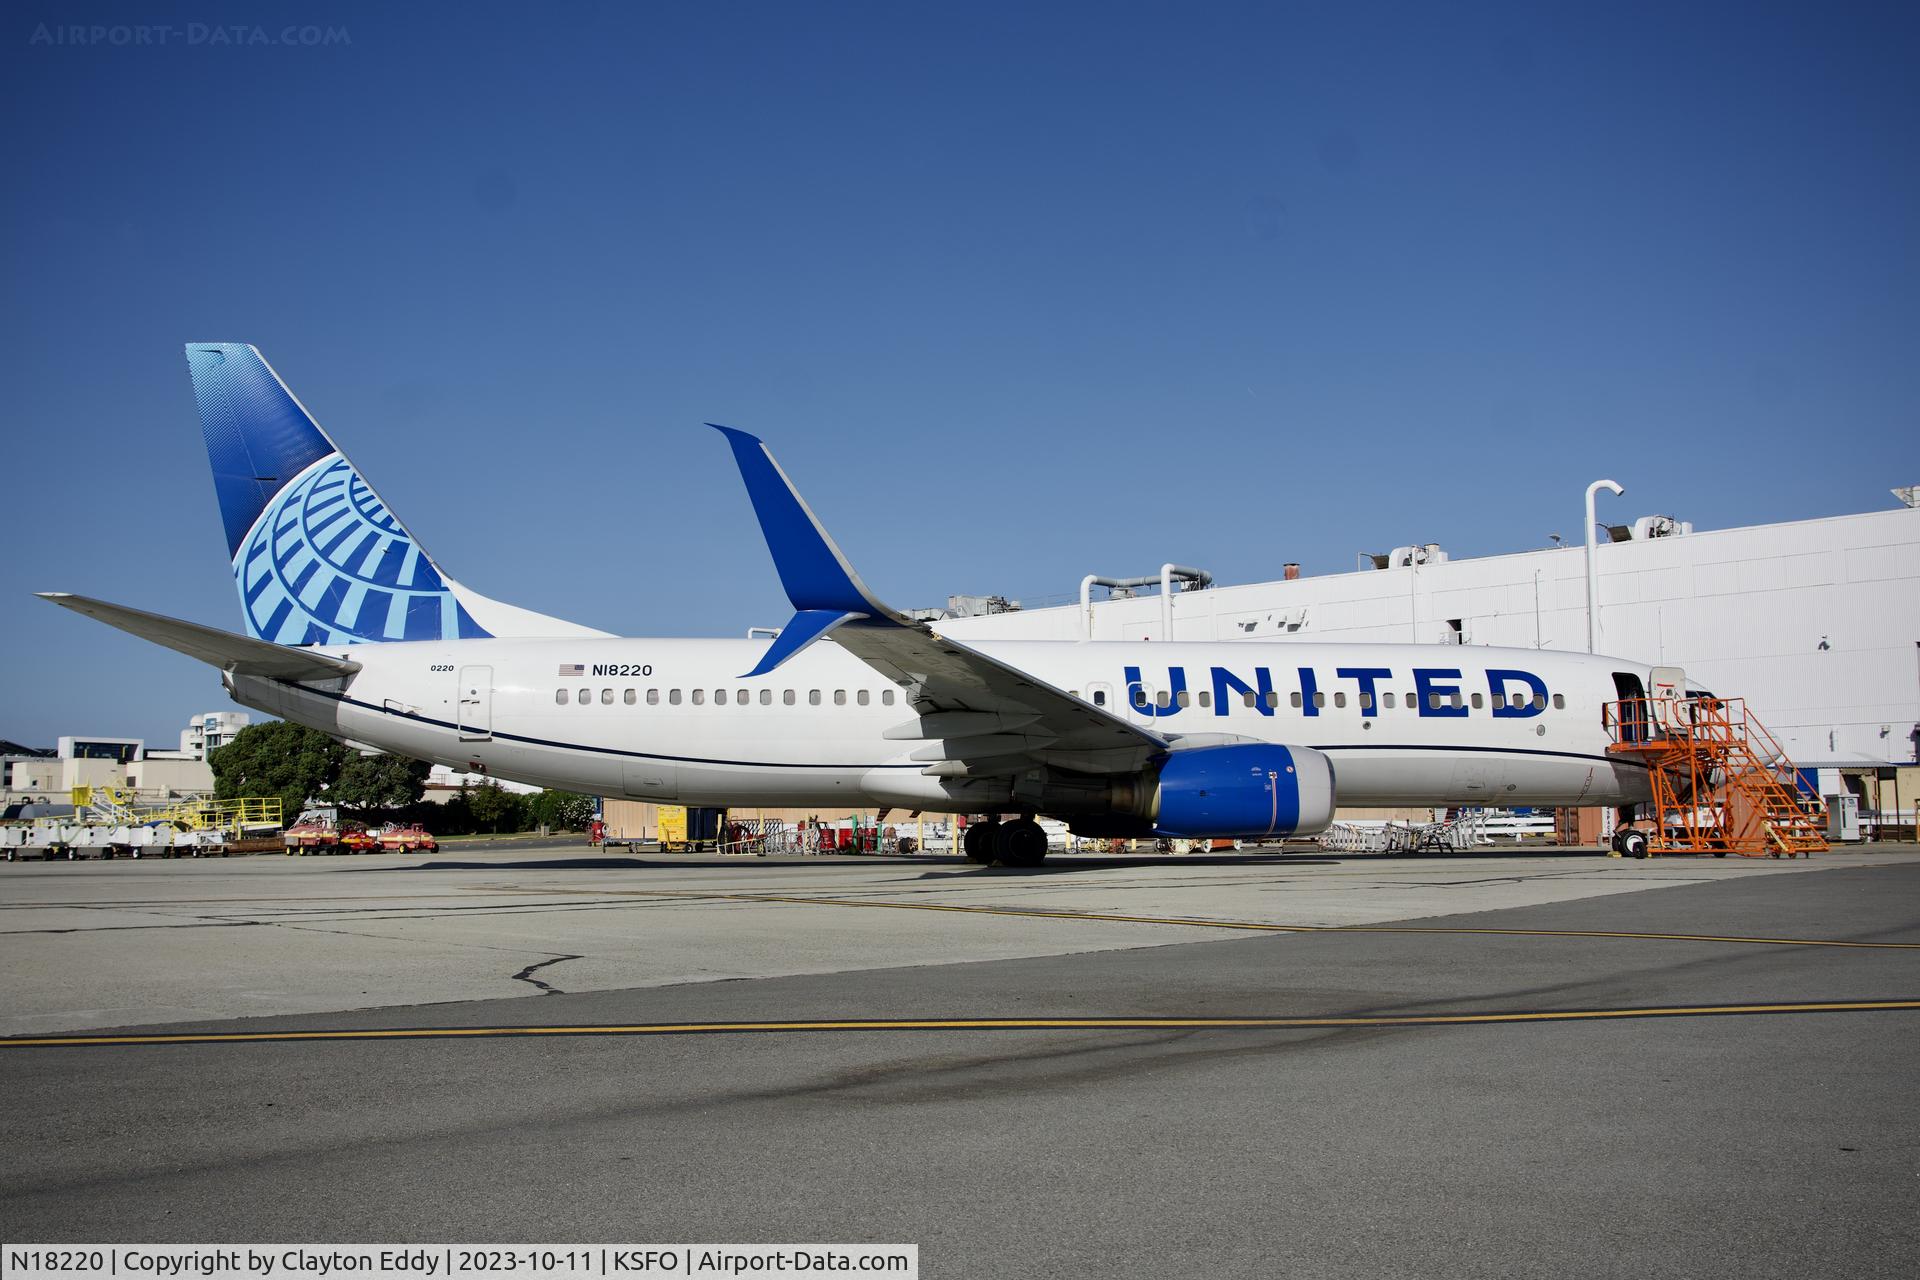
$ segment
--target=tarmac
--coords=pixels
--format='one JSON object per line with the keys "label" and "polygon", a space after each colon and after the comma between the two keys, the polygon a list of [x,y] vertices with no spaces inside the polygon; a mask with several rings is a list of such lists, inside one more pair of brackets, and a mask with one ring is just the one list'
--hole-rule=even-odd
{"label": "tarmac", "polygon": [[925,1276],[1903,1275],[1920,1266],[1920,850],[1888,845],[1797,860],[1620,859],[1540,851],[1423,859],[1354,856],[1070,858],[1022,872],[941,859],[688,859],[524,847],[437,855],[0,866],[0,1033],[0,1240],[17,1241],[859,1241],[919,1243]]}

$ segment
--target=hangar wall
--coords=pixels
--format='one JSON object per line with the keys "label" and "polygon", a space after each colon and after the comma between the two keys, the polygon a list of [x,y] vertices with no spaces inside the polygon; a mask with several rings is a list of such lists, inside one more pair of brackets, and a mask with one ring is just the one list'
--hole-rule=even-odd
{"label": "hangar wall", "polygon": [[[1598,549],[1600,651],[1653,664],[1683,666],[1692,682],[1724,696],[1741,696],[1802,766],[1914,763],[1920,726],[1920,509],[1901,509],[1602,544]],[[1286,643],[1290,640],[1456,643],[1577,651],[1586,649],[1585,547],[1567,546],[1522,553],[1180,592],[1173,597],[1172,639]],[[947,619],[938,627],[958,639],[1079,639],[1088,635],[1089,621],[1075,605]],[[1094,639],[1165,640],[1160,597],[1155,594],[1093,603],[1090,632]]]}

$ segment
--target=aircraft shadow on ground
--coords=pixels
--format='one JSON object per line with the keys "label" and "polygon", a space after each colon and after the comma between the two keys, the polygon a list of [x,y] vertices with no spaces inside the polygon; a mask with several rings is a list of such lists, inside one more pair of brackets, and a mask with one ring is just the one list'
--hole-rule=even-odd
{"label": "aircraft shadow on ground", "polygon": [[387,872],[394,871],[537,870],[578,871],[695,869],[700,870],[745,870],[768,867],[823,870],[853,866],[925,868],[920,878],[1049,876],[1101,870],[1164,867],[1311,866],[1369,863],[1389,864],[1409,860],[1593,859],[1602,856],[1597,849],[1525,848],[1482,848],[1456,853],[1395,854],[1391,853],[1251,853],[1204,855],[1150,854],[1069,857],[1052,859],[1036,867],[982,866],[962,857],[943,855],[779,858],[652,855],[434,860],[394,867],[342,867],[346,870]]}

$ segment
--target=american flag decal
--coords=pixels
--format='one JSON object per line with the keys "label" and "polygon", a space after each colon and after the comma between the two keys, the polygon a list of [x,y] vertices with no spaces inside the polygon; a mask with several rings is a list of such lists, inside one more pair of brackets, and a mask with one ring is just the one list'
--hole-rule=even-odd
{"label": "american flag decal", "polygon": [[583,664],[560,664],[558,671],[559,677],[579,677],[585,675],[585,668]]}

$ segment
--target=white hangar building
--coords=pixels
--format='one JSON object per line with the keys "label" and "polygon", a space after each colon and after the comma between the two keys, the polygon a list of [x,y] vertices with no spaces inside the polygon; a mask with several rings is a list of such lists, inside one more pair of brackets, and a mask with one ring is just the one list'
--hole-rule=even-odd
{"label": "white hangar building", "polygon": [[[1686,669],[1690,685],[1741,698],[1801,767],[1875,768],[1915,763],[1920,739],[1920,510],[1910,506],[1862,514],[1704,532],[1662,516],[1608,529],[1596,549],[1598,652]],[[1586,549],[1578,545],[1473,559],[1451,560],[1436,544],[1359,557],[1363,568],[1349,573],[1202,589],[1195,577],[1172,595],[1116,595],[1080,604],[947,618],[939,626],[957,638],[1426,642],[1585,651],[1588,639]]]}

